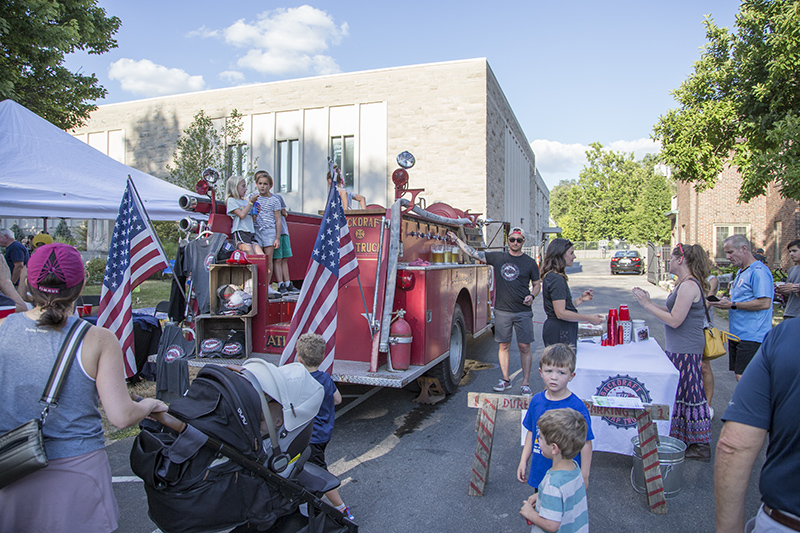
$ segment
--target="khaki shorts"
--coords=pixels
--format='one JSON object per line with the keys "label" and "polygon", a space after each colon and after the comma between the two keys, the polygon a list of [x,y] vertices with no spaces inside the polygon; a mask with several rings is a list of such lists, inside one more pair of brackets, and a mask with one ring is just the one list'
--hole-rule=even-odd
{"label": "khaki shorts", "polygon": [[518,343],[523,344],[531,344],[534,340],[534,335],[532,321],[533,316],[532,311],[520,312],[509,312],[494,310],[495,320],[495,333],[494,338],[497,343],[508,343],[512,341],[512,332],[516,333]]}

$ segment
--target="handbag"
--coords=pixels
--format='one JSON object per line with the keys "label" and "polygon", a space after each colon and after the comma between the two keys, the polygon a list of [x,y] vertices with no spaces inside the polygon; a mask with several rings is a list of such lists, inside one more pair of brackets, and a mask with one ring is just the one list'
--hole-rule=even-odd
{"label": "handbag", "polygon": [[40,401],[45,405],[39,418],[32,419],[0,436],[0,489],[29,474],[46,467],[49,463],[45,450],[42,429],[51,406],[57,406],[59,394],[81,342],[91,325],[83,320],[76,320],[68,332],[57,357]]}
{"label": "handbag", "polygon": [[704,309],[706,316],[706,321],[704,325],[704,331],[705,343],[703,356],[703,360],[713,360],[727,353],[725,343],[729,337],[735,338],[738,342],[738,337],[727,332],[721,331],[712,324],[705,299],[702,286],[697,279],[692,278],[699,285],[701,292],[701,296],[703,300]]}

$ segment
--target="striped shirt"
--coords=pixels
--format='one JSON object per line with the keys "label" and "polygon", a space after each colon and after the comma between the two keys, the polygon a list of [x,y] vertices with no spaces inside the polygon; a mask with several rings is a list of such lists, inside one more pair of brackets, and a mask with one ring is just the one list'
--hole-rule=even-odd
{"label": "striped shirt", "polygon": [[[557,533],[588,533],[589,529],[588,518],[588,509],[584,481],[577,463],[573,461],[575,468],[571,470],[548,470],[539,487],[539,494],[537,502],[537,511],[541,517],[550,520],[561,523]],[[543,532],[538,526],[533,526],[532,533]]]}

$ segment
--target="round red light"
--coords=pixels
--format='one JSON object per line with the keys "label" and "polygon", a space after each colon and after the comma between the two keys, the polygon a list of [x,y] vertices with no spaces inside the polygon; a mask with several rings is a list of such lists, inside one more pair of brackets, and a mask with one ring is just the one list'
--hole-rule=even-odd
{"label": "round red light", "polygon": [[209,189],[209,185],[207,181],[203,179],[202,179],[197,182],[195,189],[197,193],[203,195],[207,194]]}
{"label": "round red light", "polygon": [[393,182],[397,188],[403,188],[407,185],[408,181],[408,174],[406,170],[401,168],[398,168],[393,172],[392,177]]}

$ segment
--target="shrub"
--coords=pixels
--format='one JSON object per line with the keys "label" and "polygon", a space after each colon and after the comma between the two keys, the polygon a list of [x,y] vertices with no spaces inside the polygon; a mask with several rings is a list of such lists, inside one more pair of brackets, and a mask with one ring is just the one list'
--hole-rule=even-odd
{"label": "shrub", "polygon": [[98,257],[87,261],[85,265],[86,277],[86,283],[89,285],[98,285],[102,284],[106,266],[106,259]]}

